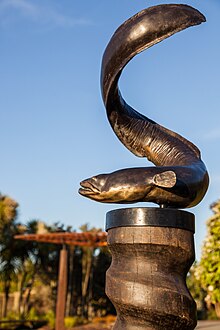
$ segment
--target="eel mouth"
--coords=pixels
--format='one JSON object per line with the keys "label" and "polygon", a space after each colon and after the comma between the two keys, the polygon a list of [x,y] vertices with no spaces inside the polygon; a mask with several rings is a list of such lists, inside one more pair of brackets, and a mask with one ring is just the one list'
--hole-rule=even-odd
{"label": "eel mouth", "polygon": [[91,195],[95,195],[100,193],[99,189],[94,185],[94,183],[90,182],[93,180],[91,179],[87,179],[80,182],[80,184],[81,186],[79,190],[79,193],[84,196]]}

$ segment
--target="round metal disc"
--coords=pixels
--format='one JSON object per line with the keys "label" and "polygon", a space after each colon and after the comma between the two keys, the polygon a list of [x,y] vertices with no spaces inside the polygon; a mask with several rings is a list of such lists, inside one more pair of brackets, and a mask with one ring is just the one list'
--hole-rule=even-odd
{"label": "round metal disc", "polygon": [[167,227],[170,227],[184,229],[195,233],[195,217],[192,213],[185,211],[175,209],[163,208],[121,208],[123,209],[118,209],[107,212],[106,219],[106,231],[112,228],[118,227],[139,226]]}

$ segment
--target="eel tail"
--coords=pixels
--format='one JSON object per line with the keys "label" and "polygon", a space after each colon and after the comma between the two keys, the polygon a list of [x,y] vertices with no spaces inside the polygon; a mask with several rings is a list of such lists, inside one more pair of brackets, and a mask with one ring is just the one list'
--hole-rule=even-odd
{"label": "eel tail", "polygon": [[115,133],[122,143],[133,153],[137,156],[146,157],[156,165],[180,165],[187,164],[200,157],[200,153],[198,149],[195,145],[178,134],[173,132],[158,124],[138,112],[128,105],[122,97],[118,87],[118,81],[123,69],[130,60],[136,55],[146,49],[158,43],[174,34],[189,27],[205,22],[205,17],[197,10],[187,5],[170,4],[164,5],[154,6],[143,10],[127,20],[116,30],[105,50],[102,61],[101,80],[101,87],[103,99],[107,112],[108,119]]}

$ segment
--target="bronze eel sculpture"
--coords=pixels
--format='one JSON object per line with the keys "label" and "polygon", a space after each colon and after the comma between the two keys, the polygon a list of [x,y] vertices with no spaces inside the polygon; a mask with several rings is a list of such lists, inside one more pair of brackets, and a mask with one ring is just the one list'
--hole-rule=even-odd
{"label": "bronze eel sculpture", "polygon": [[108,119],[115,133],[120,140],[131,152],[140,157],[145,157],[156,165],[155,167],[131,168],[119,170],[112,173],[98,175],[81,182],[80,194],[89,198],[100,202],[115,203],[154,202],[163,207],[183,208],[196,206],[202,199],[207,191],[209,180],[208,174],[205,166],[201,159],[200,152],[195,145],[178,134],[160,125],[136,111],[124,101],[118,87],[118,82],[123,69],[126,65],[135,55],[167,38],[175,33],[206,21],[205,17],[197,10],[187,5],[173,4],[167,4],[150,7],[138,13],[123,23],[115,32],[105,50],[102,61],[101,84],[103,99],[106,108]]}

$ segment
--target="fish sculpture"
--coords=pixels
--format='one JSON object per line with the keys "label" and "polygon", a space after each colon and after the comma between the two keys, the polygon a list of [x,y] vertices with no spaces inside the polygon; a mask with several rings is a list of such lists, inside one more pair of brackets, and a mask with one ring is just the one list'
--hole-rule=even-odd
{"label": "fish sculpture", "polygon": [[84,196],[99,202],[114,203],[152,202],[164,207],[180,208],[193,207],[201,201],[207,190],[209,182],[209,177],[199,150],[194,144],[178,134],[162,126],[138,112],[125,102],[118,87],[118,82],[123,69],[126,65],[135,55],[180,31],[192,26],[199,25],[207,19],[197,10],[188,5],[174,4],[165,4],[147,8],[141,11],[123,23],[115,32],[106,48],[103,56],[101,74],[101,85],[102,95],[108,119],[113,130],[121,142],[136,156],[145,157],[155,165],[151,167],[129,168],[123,169],[107,174],[101,174],[82,181],[79,193]]}

